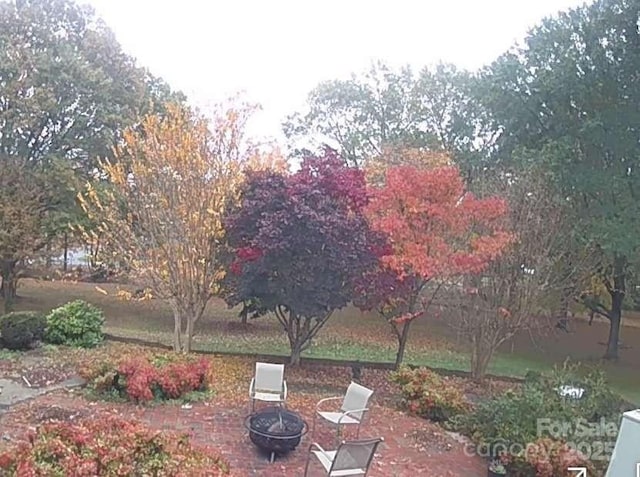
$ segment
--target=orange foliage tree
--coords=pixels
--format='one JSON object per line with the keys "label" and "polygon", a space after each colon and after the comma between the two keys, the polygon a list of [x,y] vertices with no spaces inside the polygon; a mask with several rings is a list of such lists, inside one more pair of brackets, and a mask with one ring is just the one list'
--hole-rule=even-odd
{"label": "orange foliage tree", "polygon": [[[458,169],[451,166],[424,169],[408,166],[400,166],[387,169],[383,184],[370,187],[371,200],[365,212],[372,228],[386,235],[389,244],[379,249],[380,265],[374,274],[363,277],[356,305],[363,309],[376,309],[390,324],[398,339],[396,368],[402,363],[412,321],[426,312],[443,283],[457,280],[464,275],[481,272],[492,260],[499,256],[512,239],[512,235],[504,228],[504,218],[507,212],[506,202],[499,198],[478,199],[466,191]],[[426,298],[427,285],[432,285]]]}
{"label": "orange foliage tree", "polygon": [[430,169],[454,165],[451,157],[448,153],[441,151],[434,151],[422,148],[395,146],[384,146],[379,154],[368,158],[364,166],[366,178],[368,183],[376,185],[380,185],[384,183],[385,173],[390,167],[411,166],[420,169]]}

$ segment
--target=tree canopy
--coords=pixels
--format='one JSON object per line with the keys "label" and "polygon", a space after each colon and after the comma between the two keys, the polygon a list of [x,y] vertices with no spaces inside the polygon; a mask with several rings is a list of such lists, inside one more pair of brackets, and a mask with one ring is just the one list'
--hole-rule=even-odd
{"label": "tree canopy", "polygon": [[464,182],[457,168],[452,166],[424,169],[408,166],[397,166],[387,170],[384,183],[372,187],[371,198],[365,213],[373,229],[383,234],[389,245],[379,253],[380,267],[370,276],[363,277],[357,304],[363,308],[375,308],[390,322],[399,340],[399,347],[396,366],[402,361],[411,321],[423,313],[430,303],[421,300],[421,294],[429,282],[457,279],[465,275],[480,272],[493,260],[501,254],[513,238],[503,220],[507,212],[507,205],[504,200],[494,197],[480,199],[465,190]]}
{"label": "tree canopy", "polygon": [[607,357],[616,358],[622,301],[626,292],[626,283],[640,244],[640,222],[638,164],[640,157],[639,127],[640,121],[640,92],[636,86],[640,64],[639,3],[631,0],[599,0],[590,5],[567,11],[548,19],[531,31],[524,45],[503,55],[485,72],[486,102],[495,122],[494,127],[501,132],[497,147],[502,163],[513,169],[521,167],[531,158],[550,171],[552,179],[574,212],[576,236],[584,238],[577,246],[596,246],[601,253],[602,262],[593,264],[594,273],[599,274],[610,292],[613,306],[609,309],[597,301],[588,303],[594,311],[610,319],[611,327]]}
{"label": "tree canopy", "polygon": [[226,302],[232,306],[248,302],[254,316],[274,311],[287,334],[290,343],[292,363],[297,363],[303,351],[336,309],[342,308],[353,299],[355,280],[375,264],[375,256],[372,250],[373,236],[361,211],[368,204],[363,172],[346,166],[336,152],[326,148],[323,156],[305,158],[299,171],[289,175],[268,171],[251,171],[242,189],[242,197],[238,206],[230,210],[227,222],[227,238],[236,255],[226,282]]}
{"label": "tree canopy", "polygon": [[337,146],[341,154],[348,164],[361,167],[369,158],[382,155],[389,148],[421,148],[433,151],[447,152],[466,165],[492,140],[485,131],[484,110],[473,94],[474,75],[448,64],[440,64],[433,68],[425,68],[417,74],[408,65],[396,71],[383,63],[379,62],[372,65],[369,71],[346,80],[337,80],[320,83],[308,96],[308,111],[295,113],[288,118],[283,125],[285,134],[295,144],[302,139],[313,142],[330,143]]}
{"label": "tree canopy", "polygon": [[[171,92],[167,84],[136,65],[135,60],[124,53],[110,30],[89,8],[80,6],[69,0],[19,0],[0,2],[0,168],[9,168],[18,160],[22,171],[30,166],[35,171],[22,174],[16,180],[25,180],[24,189],[30,189],[27,177],[35,173],[47,178],[47,220],[42,223],[37,215],[20,223],[39,223],[43,225],[29,243],[37,242],[42,245],[36,249],[41,252],[59,235],[68,235],[70,225],[82,221],[82,214],[75,199],[78,183],[91,175],[100,158],[113,157],[113,149],[122,139],[125,128],[135,125],[144,113],[163,110],[162,102],[170,97],[182,101],[182,95]],[[17,274],[15,267],[26,255],[19,254],[12,257],[6,256],[2,273],[3,281]],[[1,213],[8,217],[14,204],[0,203]],[[22,214],[30,214],[34,209],[26,207]],[[32,256],[37,251],[32,249],[27,256]],[[4,249],[15,248],[20,245],[14,244]],[[19,246],[24,252],[30,247]]]}
{"label": "tree canopy", "polygon": [[[216,121],[213,129],[209,131],[209,123],[185,107],[170,104],[165,115],[149,115],[144,117],[139,128],[126,130],[122,144],[116,150],[116,161],[107,161],[101,164],[109,187],[99,189],[91,182],[80,197],[83,208],[98,227],[84,231],[90,237],[99,233],[106,239],[105,249],[127,264],[138,279],[150,286],[155,294],[168,300],[173,310],[175,324],[174,345],[175,351],[190,351],[195,322],[200,319],[210,298],[219,292],[219,286],[225,274],[225,236],[223,215],[229,203],[236,200],[241,177],[239,144],[247,117],[241,111],[229,111]],[[235,139],[228,143],[229,136]]]}

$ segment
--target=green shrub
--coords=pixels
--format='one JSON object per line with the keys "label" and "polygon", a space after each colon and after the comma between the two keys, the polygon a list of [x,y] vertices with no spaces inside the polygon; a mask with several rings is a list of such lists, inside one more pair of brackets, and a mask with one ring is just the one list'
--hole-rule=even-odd
{"label": "green shrub", "polygon": [[403,406],[412,413],[436,422],[445,421],[458,414],[465,412],[469,409],[469,404],[466,400],[462,391],[446,378],[426,368],[411,369],[406,366],[396,372],[392,373],[390,379],[400,386]]}
{"label": "green shrub", "polygon": [[23,311],[10,313],[3,316],[0,321],[0,333],[3,345],[7,348],[15,350],[26,349],[32,347],[35,342],[42,340],[45,332],[46,322],[45,317],[37,312]]}
{"label": "green shrub", "polygon": [[104,317],[102,311],[96,307],[81,300],[75,300],[51,311],[47,317],[47,325],[45,337],[46,341],[53,344],[59,344],[87,348],[96,347],[103,339],[102,327],[104,323]]}
{"label": "green shrub", "polygon": [[[519,391],[511,391],[478,404],[471,413],[456,417],[451,424],[454,429],[471,437],[479,446],[482,452],[495,457],[502,450],[518,446],[522,447],[535,442],[540,438],[548,438],[570,442],[590,443],[590,440],[603,441],[603,436],[587,436],[577,434],[585,430],[577,424],[599,424],[602,419],[617,426],[621,413],[625,408],[623,399],[611,391],[601,371],[592,371],[580,378],[577,368],[564,366],[547,375],[530,376]],[[585,389],[584,396],[580,399],[561,396],[557,389],[565,384]],[[615,442],[616,436],[607,435],[605,440]],[[552,424],[568,425],[565,429],[560,429]]]}

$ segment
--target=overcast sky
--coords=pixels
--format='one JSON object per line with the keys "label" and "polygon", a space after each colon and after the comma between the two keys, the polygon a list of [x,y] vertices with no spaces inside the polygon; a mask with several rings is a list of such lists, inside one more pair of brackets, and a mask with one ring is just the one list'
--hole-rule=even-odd
{"label": "overcast sky", "polygon": [[262,103],[263,109],[252,121],[251,132],[258,135],[279,137],[281,120],[288,114],[303,106],[307,93],[322,80],[347,77],[368,67],[372,60],[380,59],[397,66],[409,63],[417,69],[443,60],[468,69],[475,69],[490,62],[526,34],[527,30],[545,17],[585,2],[576,0],[323,0],[84,0],[92,5],[113,30],[125,50],[153,72],[187,94],[193,103],[202,106],[243,90],[250,100]]}

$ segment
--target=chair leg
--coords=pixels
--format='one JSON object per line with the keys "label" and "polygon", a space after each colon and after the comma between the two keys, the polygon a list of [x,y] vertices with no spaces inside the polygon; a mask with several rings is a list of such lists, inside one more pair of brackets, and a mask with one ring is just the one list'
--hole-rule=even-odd
{"label": "chair leg", "polygon": [[305,466],[304,477],[307,477],[308,473],[308,470],[311,458],[311,453],[309,452],[306,464]]}
{"label": "chair leg", "polygon": [[342,426],[338,424],[337,427],[336,438],[335,445],[336,450],[340,444],[341,430],[341,428]]}
{"label": "chair leg", "polygon": [[311,437],[315,436],[315,432],[317,417],[317,412],[315,412],[314,415],[312,426],[312,428]]}

